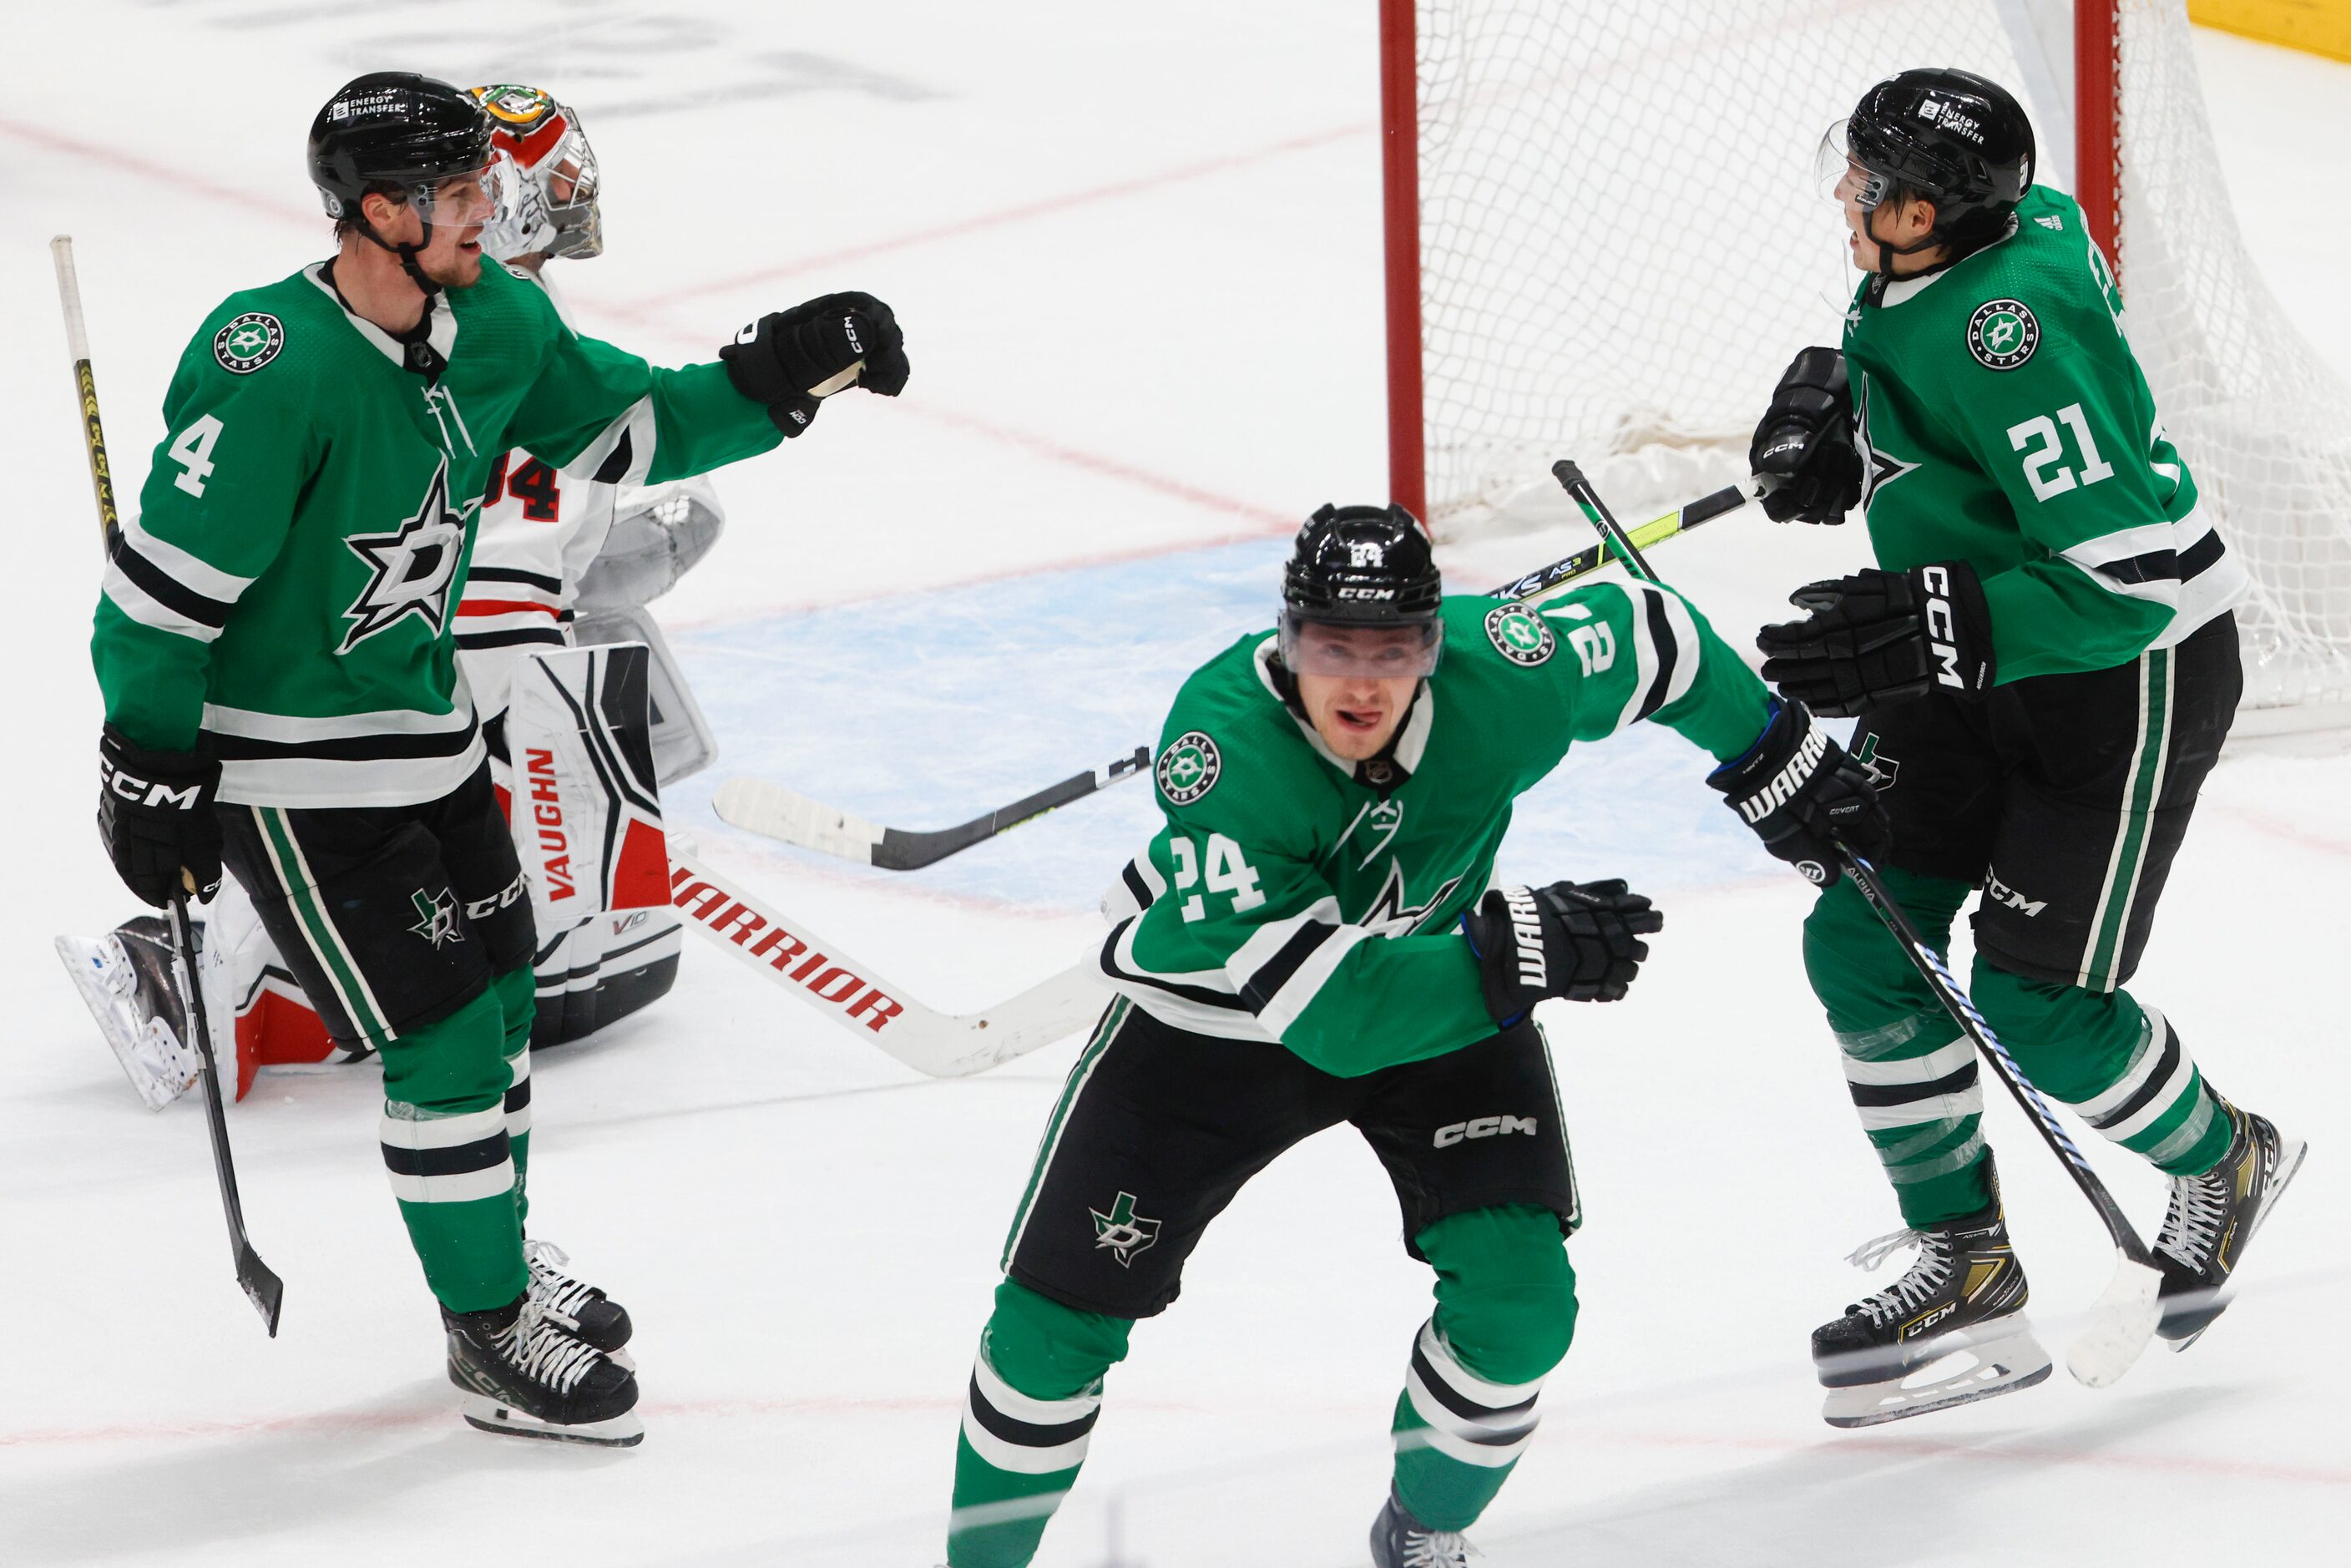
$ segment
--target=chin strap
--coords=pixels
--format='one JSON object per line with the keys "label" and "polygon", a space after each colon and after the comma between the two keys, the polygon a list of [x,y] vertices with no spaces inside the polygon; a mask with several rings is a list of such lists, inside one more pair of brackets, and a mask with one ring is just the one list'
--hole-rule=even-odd
{"label": "chin strap", "polygon": [[433,222],[419,212],[423,234],[422,243],[415,245],[396,245],[384,239],[375,232],[362,214],[355,214],[355,229],[371,242],[397,257],[403,271],[426,298],[426,318],[430,316],[434,298],[440,291],[440,286],[431,279],[417,264],[417,257],[431,245],[433,238]]}
{"label": "chin strap", "polygon": [[[1878,237],[1874,231],[1876,212],[1882,209],[1873,207],[1865,219],[1865,231],[1878,248],[1880,266],[1876,270],[1880,290],[1888,282],[1907,280],[1926,277],[1946,269],[1993,243],[1990,237],[1976,245],[1966,245],[1938,225],[1910,246],[1899,246]],[[1912,273],[1897,275],[1892,272],[1887,258],[1913,255],[1940,246],[1947,250],[1946,260]],[[2011,212],[1997,238],[2004,238],[2015,229],[2016,219]]]}

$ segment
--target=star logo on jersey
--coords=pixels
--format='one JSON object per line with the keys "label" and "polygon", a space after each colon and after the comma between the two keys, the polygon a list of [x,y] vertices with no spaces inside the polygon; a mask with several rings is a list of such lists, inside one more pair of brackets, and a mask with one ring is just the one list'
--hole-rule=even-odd
{"label": "star logo on jersey", "polygon": [[1508,661],[1523,667],[1535,667],[1548,661],[1555,651],[1557,641],[1548,622],[1523,604],[1507,604],[1489,612],[1483,624],[1490,643]]}
{"label": "star logo on jersey", "polygon": [[1877,447],[1872,436],[1869,381],[1865,374],[1859,378],[1855,442],[1863,465],[1861,505],[1865,513],[1876,494],[1885,486],[1920,467],[1919,464],[1903,460]]}
{"label": "star logo on jersey", "polygon": [[412,614],[423,622],[433,635],[438,638],[446,624],[450,591],[463,551],[465,527],[460,516],[449,510],[447,459],[439,462],[418,509],[394,531],[347,537],[345,545],[372,570],[371,580],[343,615],[352,622],[337,652],[343,654]]}
{"label": "star logo on jersey", "polygon": [[434,948],[465,939],[458,919],[458,907],[455,894],[445,889],[436,894],[429,894],[421,888],[412,893],[412,902],[420,917],[419,923],[405,928],[423,938]]}
{"label": "star logo on jersey", "polygon": [[1968,350],[1978,361],[1992,371],[2004,371],[2017,368],[2030,360],[2038,346],[2040,331],[2036,317],[2023,302],[2008,298],[1984,302],[1971,316],[1967,331]]}
{"label": "star logo on jersey", "polygon": [[1155,772],[1159,789],[1172,805],[1186,805],[1203,797],[1213,787],[1220,772],[1221,759],[1216,742],[1203,732],[1192,731],[1176,737],[1159,757]]}
{"label": "star logo on jersey", "polygon": [[277,356],[284,344],[283,326],[276,316],[263,312],[248,312],[234,319],[216,332],[213,346],[216,361],[232,374],[246,375],[261,369]]}
{"label": "star logo on jersey", "polygon": [[1383,885],[1357,924],[1381,936],[1411,935],[1432,911],[1445,904],[1460,884],[1462,878],[1458,874],[1445,883],[1431,898],[1413,907],[1405,905],[1405,876],[1399,862],[1392,859],[1390,868]]}
{"label": "star logo on jersey", "polygon": [[1367,810],[1365,822],[1367,836],[1374,840],[1360,862],[1358,869],[1365,867],[1385,849],[1401,827],[1405,811],[1405,803],[1391,797],[1380,800]]}
{"label": "star logo on jersey", "polygon": [[1155,1244],[1162,1222],[1136,1215],[1134,1196],[1123,1190],[1117,1193],[1109,1214],[1089,1208],[1096,1237],[1096,1250],[1109,1250],[1122,1268],[1130,1267],[1134,1256]]}

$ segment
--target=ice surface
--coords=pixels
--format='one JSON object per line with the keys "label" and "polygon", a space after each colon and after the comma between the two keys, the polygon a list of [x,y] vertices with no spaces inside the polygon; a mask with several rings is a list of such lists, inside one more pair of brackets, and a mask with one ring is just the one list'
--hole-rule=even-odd
{"label": "ice surface", "polygon": [[[83,656],[96,557],[44,242],[75,233],[118,473],[135,497],[171,365],[200,314],[230,289],[286,274],[325,246],[297,148],[316,103],[356,70],[406,64],[465,79],[542,79],[582,108],[607,171],[609,254],[558,274],[596,329],[668,361],[705,356],[742,318],[833,287],[870,287],[899,307],[917,369],[903,400],[840,399],[804,441],[721,476],[729,534],[661,610],[726,751],[674,805],[706,853],[948,1008],[967,1009],[1050,972],[1094,939],[1093,894],[1150,825],[1148,794],[1127,785],[919,875],[892,878],[745,839],[707,813],[716,776],[746,769],[906,827],[946,823],[1147,740],[1184,672],[1267,618],[1278,538],[1317,502],[1376,495],[1383,482],[1373,37],[1363,5],[1078,6],[84,3],[12,16],[0,123],[0,277],[16,332],[0,372],[16,508],[9,898],[0,959],[11,1009],[0,1097],[0,1314],[16,1352],[0,1402],[0,1563],[256,1564],[519,1559],[649,1565],[935,1563],[960,1394],[1008,1220],[1070,1046],[963,1083],[925,1082],[691,945],[677,995],[539,1066],[534,1219],[637,1317],[648,1440],[620,1455],[496,1441],[455,1419],[433,1315],[377,1166],[371,1067],[266,1076],[233,1119],[253,1237],[288,1284],[283,1337],[266,1342],[231,1282],[198,1107],[141,1108],[46,950],[53,931],[99,932],[131,913],[88,829],[97,698]],[[2291,1118],[2315,1152],[2255,1253],[2243,1301],[2189,1356],[2157,1354],[2102,1395],[2066,1383],[1867,1435],[1821,1426],[1803,1335],[1867,1284],[1835,1260],[1891,1215],[1794,956],[1805,891],[1750,847],[1669,734],[1588,749],[1522,806],[1505,872],[1631,875],[1659,893],[1670,924],[1633,999],[1552,1020],[1591,1222],[1573,1247],[1585,1307],[1540,1438],[1478,1533],[1494,1565],[2200,1562],[2251,1541],[2282,1562],[2331,1558],[2351,1488],[2343,1363],[2346,1068],[2336,990],[2351,878],[2351,765],[2325,739],[2233,757],[2212,779],[2142,982],[2231,1095]],[[1356,1564],[1387,1466],[1384,1432],[1427,1280],[1398,1249],[1393,1199],[1361,1145],[1332,1135],[1302,1145],[1249,1188],[1198,1250],[1179,1307],[1140,1330],[1046,1564]],[[2346,69],[2217,37],[2202,40],[2216,119],[2277,287],[2346,367],[2340,210],[2308,199],[2351,127]],[[1990,1113],[2044,1333],[2062,1343],[2111,1266],[2095,1222],[2009,1107]],[[1659,551],[1657,562],[1740,642],[1790,586],[1853,561],[1856,533],[1777,528],[1748,514]],[[1556,532],[1455,554],[1456,581],[1495,580],[1585,542]],[[2150,1229],[2160,1187],[2132,1161],[2093,1153]]]}

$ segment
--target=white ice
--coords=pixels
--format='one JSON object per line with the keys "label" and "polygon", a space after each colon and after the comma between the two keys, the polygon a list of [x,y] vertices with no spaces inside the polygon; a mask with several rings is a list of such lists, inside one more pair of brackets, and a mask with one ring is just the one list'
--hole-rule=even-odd
{"label": "white ice", "polygon": [[[661,1007],[539,1067],[534,1222],[635,1314],[648,1438],[626,1454],[499,1441],[456,1420],[434,1315],[374,1157],[372,1068],[268,1075],[232,1117],[252,1235],[288,1284],[283,1334],[269,1343],[231,1283],[198,1106],[141,1109],[53,962],[50,934],[101,931],[131,912],[89,830],[98,698],[84,653],[97,557],[45,241],[75,234],[120,486],[135,497],[173,358],[210,305],[323,253],[326,231],[298,161],[308,115],[348,74],[399,64],[465,80],[542,80],[582,107],[608,174],[609,256],[559,275],[594,329],[670,363],[705,356],[744,318],[835,287],[881,293],[905,319],[916,375],[902,400],[837,399],[807,439],[720,477],[731,528],[716,557],[660,607],[726,747],[718,769],[676,791],[674,820],[708,856],[946,1007],[969,1008],[1071,960],[1096,936],[1091,900],[1152,815],[1131,786],[914,877],[861,873],[744,839],[708,813],[716,777],[751,769],[883,821],[934,826],[1149,739],[1181,674],[1267,615],[1280,538],[1312,505],[1384,488],[1374,53],[1369,5],[533,5],[88,0],[11,9],[0,97],[0,413],[18,497],[6,640],[8,893],[0,925],[0,1320],[15,1350],[0,1384],[0,1563],[513,1563],[927,1564],[937,1561],[959,1400],[1006,1225],[1071,1046],[954,1084],[923,1082],[695,945]],[[2242,1302],[2187,1357],[2156,1353],[2107,1393],[2066,1383],[1864,1435],[1823,1427],[1803,1336],[1866,1285],[1838,1259],[1896,1221],[1795,959],[1806,890],[1752,849],[1698,779],[1701,759],[1662,732],[1583,751],[1521,811],[1506,873],[1628,874],[1659,892],[1670,923],[1632,1000],[1552,1019],[1590,1221],[1573,1247],[1585,1308],[1540,1438],[1477,1533],[1494,1564],[2153,1563],[2334,1558],[2351,1491],[2350,1385],[2333,1335],[2346,1309],[2343,962],[2351,765],[2327,741],[2232,755],[2210,782],[2141,980],[2227,1092],[2311,1136],[2311,1164],[2252,1254]],[[1343,1134],[1305,1144],[1250,1186],[1199,1248],[1180,1304],[1141,1328],[1043,1564],[1355,1564],[1384,1482],[1386,1418],[1426,1295],[1375,1162]],[[2211,34],[2198,40],[2225,160],[2271,282],[2337,366],[2351,370],[2337,150],[2351,141],[2351,69]],[[2109,1271],[2100,1231],[2011,1108],[1990,1113],[2040,1322],[2055,1349]],[[1740,517],[1675,548],[1670,569],[1740,642],[1787,587],[1855,559],[1859,539]],[[1562,533],[1458,554],[1456,582],[1479,586],[1583,542]],[[2103,1145],[2093,1155],[2150,1230],[2160,1186]]]}

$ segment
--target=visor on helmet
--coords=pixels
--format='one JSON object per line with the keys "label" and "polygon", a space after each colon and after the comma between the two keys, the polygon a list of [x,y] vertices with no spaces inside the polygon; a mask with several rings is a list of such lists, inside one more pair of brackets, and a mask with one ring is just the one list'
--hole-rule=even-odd
{"label": "visor on helmet", "polygon": [[1824,131],[1814,155],[1814,176],[1817,188],[1824,198],[1842,205],[1850,196],[1862,210],[1870,212],[1881,204],[1891,191],[1893,183],[1886,174],[1864,166],[1852,153],[1849,119],[1838,119]]}
{"label": "visor on helmet", "polygon": [[1280,649],[1284,665],[1291,674],[1345,678],[1422,678],[1435,673],[1442,652],[1443,624],[1436,619],[1406,622],[1346,623],[1311,620],[1295,611],[1284,611],[1280,625]]}

